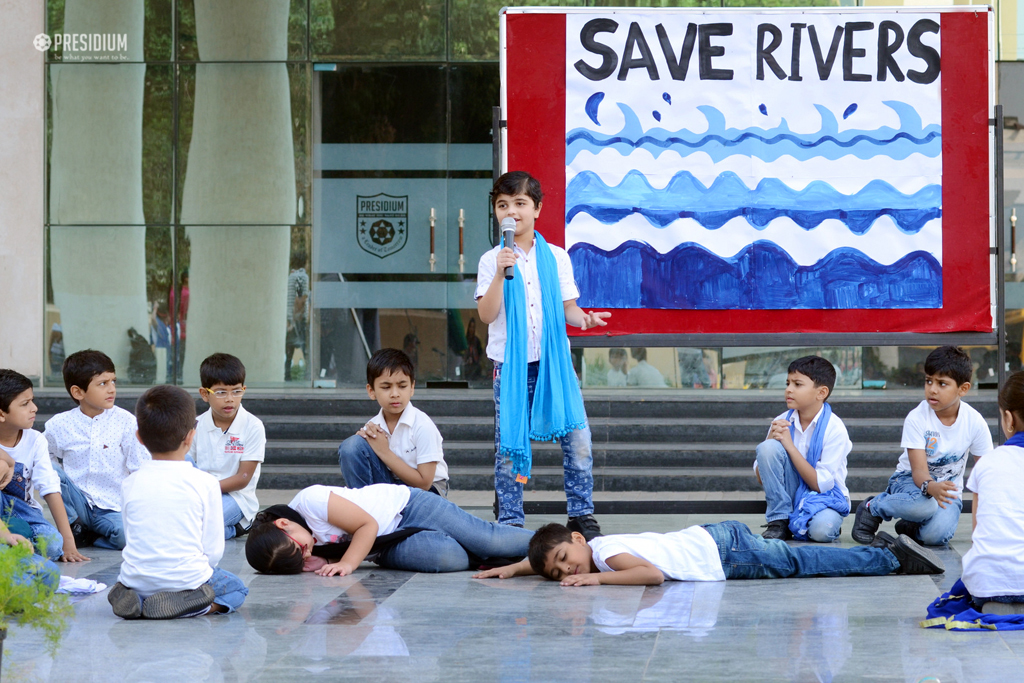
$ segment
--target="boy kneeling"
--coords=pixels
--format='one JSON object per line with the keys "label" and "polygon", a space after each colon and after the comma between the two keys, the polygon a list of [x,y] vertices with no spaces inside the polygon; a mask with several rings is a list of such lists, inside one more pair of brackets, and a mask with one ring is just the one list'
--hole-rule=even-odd
{"label": "boy kneeling", "polygon": [[124,480],[122,487],[122,512],[126,542],[118,581],[107,596],[116,616],[126,619],[168,619],[212,613],[232,612],[242,604],[249,591],[237,576],[216,567],[224,552],[224,530],[221,494],[218,482],[213,476],[194,467],[185,460],[195,434],[195,403],[187,392],[178,387],[164,385],[148,389],[137,401],[138,438],[152,454],[152,459]]}
{"label": "boy kneeling", "polygon": [[568,586],[609,584],[630,585],[657,585],[668,579],[683,581],[718,581],[728,579],[753,579],[887,575],[891,573],[916,574],[944,573],[944,566],[934,554],[903,534],[896,539],[882,531],[872,546],[849,548],[810,546],[791,546],[783,541],[754,535],[745,524],[735,521],[696,526],[669,533],[616,534],[598,537],[588,543],[582,535],[558,524],[549,524],[540,528],[530,541],[527,558],[515,564],[478,573],[473,578],[509,577],[539,574]]}

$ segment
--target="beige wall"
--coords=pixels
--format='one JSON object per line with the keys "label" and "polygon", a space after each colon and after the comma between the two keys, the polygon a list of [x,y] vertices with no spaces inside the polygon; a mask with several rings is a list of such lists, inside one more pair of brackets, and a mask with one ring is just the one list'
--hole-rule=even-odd
{"label": "beige wall", "polygon": [[44,233],[44,56],[32,44],[33,38],[44,30],[44,0],[0,0],[0,367],[11,367],[36,379],[43,374],[43,335],[44,295],[43,272]]}

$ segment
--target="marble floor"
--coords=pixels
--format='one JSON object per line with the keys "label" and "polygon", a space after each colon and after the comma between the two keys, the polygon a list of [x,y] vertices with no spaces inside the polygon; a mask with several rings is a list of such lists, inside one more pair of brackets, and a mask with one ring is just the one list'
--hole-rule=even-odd
{"label": "marble floor", "polygon": [[[658,587],[565,587],[533,577],[503,581],[474,581],[468,573],[430,575],[384,570],[366,563],[352,577],[324,578],[309,574],[285,577],[257,575],[246,565],[242,541],[229,541],[221,566],[240,575],[251,590],[246,603],[235,615],[169,621],[122,621],[113,616],[104,593],[78,599],[70,626],[58,650],[50,655],[36,632],[14,626],[4,645],[4,681],[339,681],[722,681],[1024,681],[1024,632],[957,633],[919,628],[927,604],[960,575],[960,556],[969,546],[970,517],[965,515],[953,544],[940,552],[947,567],[946,575],[703,583],[668,582]],[[600,519],[606,532],[663,531],[719,520],[710,516],[610,516]],[[115,583],[121,554],[89,548],[90,563],[61,566],[64,574]],[[844,526],[841,544],[850,545],[850,518]],[[740,517],[754,528],[762,522],[755,516]],[[529,526],[560,519],[535,516]],[[488,508],[470,510],[488,519]]]}

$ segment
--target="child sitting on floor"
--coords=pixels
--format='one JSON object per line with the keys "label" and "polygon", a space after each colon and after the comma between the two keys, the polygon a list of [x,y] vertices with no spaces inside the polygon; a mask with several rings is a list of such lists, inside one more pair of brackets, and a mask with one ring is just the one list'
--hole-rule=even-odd
{"label": "child sitting on floor", "polygon": [[784,541],[754,535],[745,524],[735,521],[691,527],[675,532],[607,535],[587,541],[582,535],[558,524],[549,524],[538,529],[530,543],[527,558],[515,564],[479,572],[474,578],[502,578],[538,574],[568,586],[609,584],[630,585],[658,585],[666,579],[685,581],[719,581],[727,579],[756,579],[887,575],[891,573],[916,574],[943,573],[944,567],[935,555],[906,536],[895,538],[882,532],[871,547],[846,548],[810,546],[790,546]]}
{"label": "child sitting on floor", "polygon": [[107,596],[115,615],[125,619],[168,619],[212,613],[232,612],[243,603],[248,590],[238,577],[216,566],[224,553],[223,518],[220,489],[214,477],[193,467],[185,458],[195,434],[195,403],[186,391],[178,387],[164,385],[148,389],[137,401],[138,437],[153,456],[122,484],[122,506],[126,541],[118,581]]}
{"label": "child sitting on floor", "polygon": [[973,523],[972,546],[963,559],[962,581],[972,596],[976,608],[985,613],[1002,614],[1024,614],[1024,574],[1021,563],[1024,552],[1024,499],[1019,495],[1024,485],[1024,371],[1009,376],[1000,392],[998,400],[1001,427],[1008,440],[976,463],[966,487],[974,492],[972,512]]}

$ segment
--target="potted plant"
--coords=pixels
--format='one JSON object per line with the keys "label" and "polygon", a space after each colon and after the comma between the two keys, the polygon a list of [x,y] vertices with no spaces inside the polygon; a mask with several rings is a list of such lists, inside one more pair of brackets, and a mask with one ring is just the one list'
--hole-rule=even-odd
{"label": "potted plant", "polygon": [[55,593],[47,583],[25,571],[34,551],[25,542],[9,546],[0,542],[0,672],[2,672],[3,643],[11,621],[41,630],[50,650],[55,650],[67,625],[67,619],[74,612],[66,595]]}

